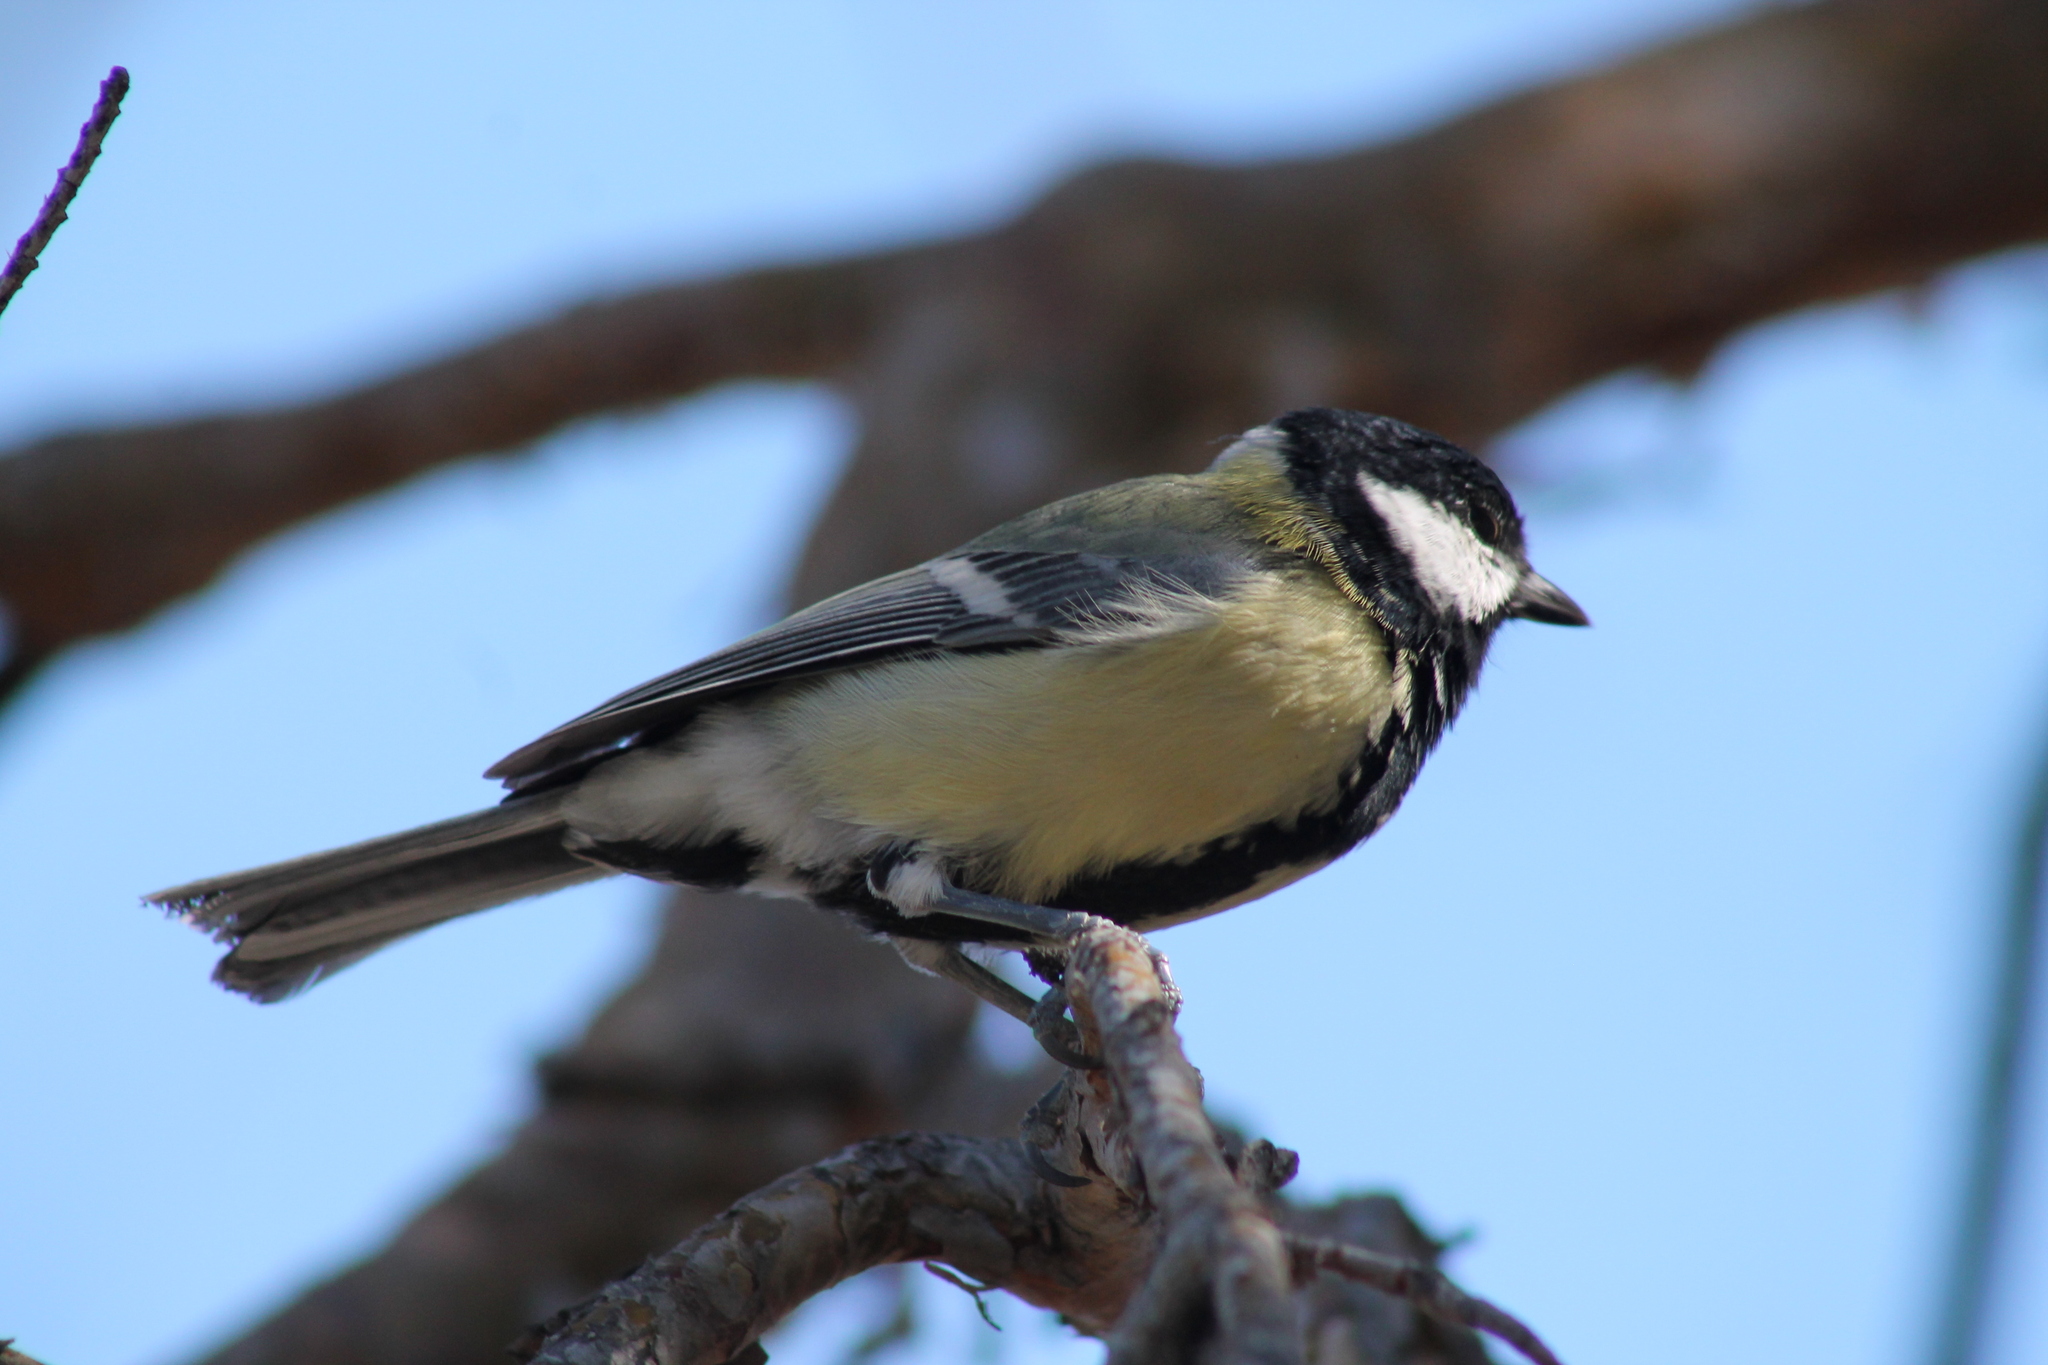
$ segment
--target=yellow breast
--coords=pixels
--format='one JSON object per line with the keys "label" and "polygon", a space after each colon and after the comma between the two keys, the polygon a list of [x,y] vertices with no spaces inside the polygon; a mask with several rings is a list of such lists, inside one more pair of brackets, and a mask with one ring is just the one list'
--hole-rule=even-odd
{"label": "yellow breast", "polygon": [[1045,896],[1069,878],[1135,859],[1171,858],[1236,831],[1334,803],[1343,771],[1385,723],[1393,706],[1392,681],[1377,629],[1325,576],[1305,567],[1300,573],[1266,575],[1180,629],[1144,640],[900,662],[828,677],[770,703],[762,719],[787,740],[791,780],[816,801],[818,813],[919,842],[979,867],[991,891],[1028,901]]}

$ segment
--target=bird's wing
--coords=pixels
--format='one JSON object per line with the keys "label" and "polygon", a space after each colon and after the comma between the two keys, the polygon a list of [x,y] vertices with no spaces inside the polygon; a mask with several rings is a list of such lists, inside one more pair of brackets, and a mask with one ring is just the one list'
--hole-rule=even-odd
{"label": "bird's wing", "polygon": [[1211,596],[1249,566],[1227,554],[1124,558],[1086,553],[988,549],[950,555],[841,593],[686,667],[624,692],[507,756],[486,773],[516,790],[528,789],[568,766],[609,752],[654,730],[666,730],[707,704],[744,690],[875,662],[953,650],[1045,647],[1078,630],[1101,629],[1168,595],[1185,598]]}

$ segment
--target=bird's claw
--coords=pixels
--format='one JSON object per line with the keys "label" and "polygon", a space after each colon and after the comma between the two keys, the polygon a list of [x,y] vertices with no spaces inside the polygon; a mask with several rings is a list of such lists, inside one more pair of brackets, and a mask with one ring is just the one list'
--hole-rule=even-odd
{"label": "bird's claw", "polygon": [[1101,1059],[1086,1052],[1076,1025],[1066,1017],[1067,997],[1062,989],[1056,987],[1047,991],[1034,1006],[1028,1023],[1040,1047],[1056,1061],[1070,1068],[1080,1070],[1097,1070],[1103,1066]]}

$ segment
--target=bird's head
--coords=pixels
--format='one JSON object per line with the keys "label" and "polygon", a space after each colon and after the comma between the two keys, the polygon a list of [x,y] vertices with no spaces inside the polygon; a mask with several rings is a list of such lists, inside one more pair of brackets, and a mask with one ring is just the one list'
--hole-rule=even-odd
{"label": "bird's head", "polygon": [[1300,409],[1247,433],[1218,463],[1248,456],[1280,465],[1295,496],[1312,509],[1356,579],[1382,588],[1373,594],[1398,616],[1419,614],[1484,630],[1511,616],[1573,627],[1590,624],[1586,614],[1567,594],[1534,571],[1527,561],[1522,520],[1505,485],[1485,463],[1445,439],[1391,418],[1337,409]]}

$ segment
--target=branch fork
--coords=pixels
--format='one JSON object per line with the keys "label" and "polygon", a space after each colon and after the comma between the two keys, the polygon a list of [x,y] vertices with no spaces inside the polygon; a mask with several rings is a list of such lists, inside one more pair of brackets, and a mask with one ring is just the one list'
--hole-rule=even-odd
{"label": "branch fork", "polygon": [[758,1338],[804,1301],[863,1270],[900,1261],[941,1263],[979,1289],[1001,1288],[1109,1342],[1109,1365],[1180,1365],[1198,1360],[1264,1365],[1303,1365],[1305,1311],[1296,1293],[1326,1274],[1369,1285],[1440,1321],[1494,1334],[1540,1365],[1559,1363],[1532,1331],[1493,1305],[1467,1296],[1431,1265],[1283,1230],[1287,1210],[1273,1196],[1299,1165],[1294,1154],[1259,1140],[1229,1153],[1202,1107],[1202,1084],[1172,1028],[1180,1000],[1159,954],[1140,935],[1091,916],[1063,936],[1065,992],[1081,1044],[1100,1065],[1068,1069],[1024,1119],[1021,1141],[913,1133],[862,1142],[745,1197],[682,1243],[531,1334],[514,1352],[541,1365],[720,1365],[761,1358]]}

